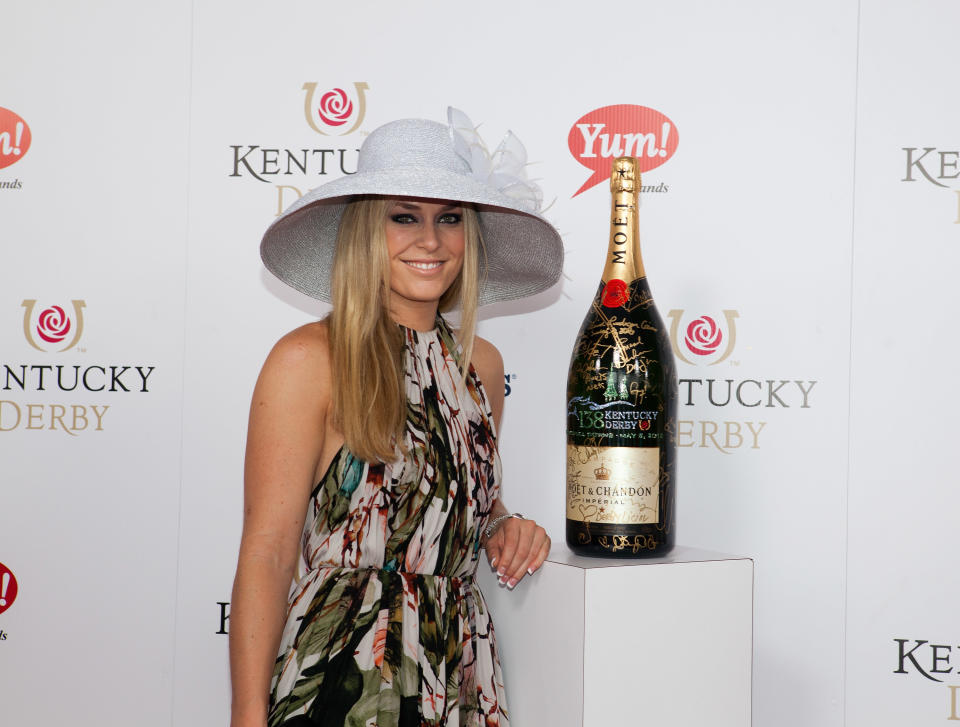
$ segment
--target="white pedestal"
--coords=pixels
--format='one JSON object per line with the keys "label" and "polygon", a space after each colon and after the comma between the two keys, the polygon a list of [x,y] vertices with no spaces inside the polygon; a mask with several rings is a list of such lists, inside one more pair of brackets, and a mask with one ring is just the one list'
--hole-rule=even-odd
{"label": "white pedestal", "polygon": [[539,573],[524,579],[512,592],[498,585],[490,568],[481,566],[477,576],[492,613],[505,676],[512,727],[750,727],[751,716],[752,595],[753,564],[750,559],[679,547],[666,558],[643,560],[605,560],[574,556],[565,546],[557,545]]}

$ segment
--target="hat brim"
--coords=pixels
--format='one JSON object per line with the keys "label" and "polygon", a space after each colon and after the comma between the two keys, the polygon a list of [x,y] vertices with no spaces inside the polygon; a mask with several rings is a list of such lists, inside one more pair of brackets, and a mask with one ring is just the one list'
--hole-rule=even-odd
{"label": "hat brim", "polygon": [[304,294],[331,303],[330,279],[338,230],[343,211],[351,198],[360,195],[427,198],[465,202],[476,206],[485,249],[486,277],[479,294],[480,305],[526,297],[547,289],[558,281],[562,267],[562,241],[553,226],[537,214],[525,211],[519,201],[499,193],[478,180],[442,169],[418,167],[402,167],[384,171],[358,172],[327,183],[309,192],[294,203],[268,228],[261,242],[261,257],[268,270],[281,280]]}

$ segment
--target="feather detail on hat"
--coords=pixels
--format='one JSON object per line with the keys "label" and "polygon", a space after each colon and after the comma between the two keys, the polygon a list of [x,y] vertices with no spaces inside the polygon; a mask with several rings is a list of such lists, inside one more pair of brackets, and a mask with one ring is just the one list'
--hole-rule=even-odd
{"label": "feather detail on hat", "polygon": [[448,125],[455,152],[469,165],[472,177],[516,201],[525,210],[531,213],[540,213],[543,199],[542,192],[537,184],[526,177],[527,155],[524,144],[509,130],[492,155],[470,119],[465,113],[453,107],[448,107]]}

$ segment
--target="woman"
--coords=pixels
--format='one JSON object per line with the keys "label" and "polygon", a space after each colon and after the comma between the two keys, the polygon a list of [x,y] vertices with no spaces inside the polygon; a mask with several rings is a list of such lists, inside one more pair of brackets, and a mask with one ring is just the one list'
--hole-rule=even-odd
{"label": "woman", "polygon": [[[244,524],[231,610],[232,725],[508,725],[508,719],[493,631],[483,598],[473,581],[481,547],[506,588],[538,569],[549,552],[549,539],[541,526],[508,511],[499,496],[500,466],[495,439],[504,400],[502,359],[494,346],[473,335],[478,304],[527,296],[551,286],[559,277],[563,249],[556,231],[538,215],[539,190],[522,176],[523,149],[510,134],[491,160],[467,118],[451,109],[449,125],[408,118],[372,131],[361,149],[357,173],[312,190],[269,228],[260,249],[267,268],[288,285],[334,305],[328,319],[301,327],[281,339],[267,358],[253,394],[247,443]],[[460,306],[461,328],[455,334],[438,312]]]}

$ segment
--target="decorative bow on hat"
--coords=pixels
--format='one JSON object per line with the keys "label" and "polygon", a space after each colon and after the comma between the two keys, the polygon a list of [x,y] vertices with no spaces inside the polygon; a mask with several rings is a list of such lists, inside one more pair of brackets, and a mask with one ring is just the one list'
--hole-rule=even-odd
{"label": "decorative bow on hat", "polygon": [[512,132],[508,131],[496,150],[491,154],[469,117],[458,109],[448,106],[448,125],[455,152],[469,164],[472,177],[497,189],[500,193],[513,199],[529,213],[541,212],[543,197],[540,187],[526,176],[527,154],[524,146]]}

